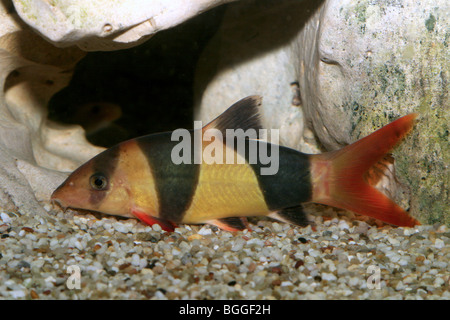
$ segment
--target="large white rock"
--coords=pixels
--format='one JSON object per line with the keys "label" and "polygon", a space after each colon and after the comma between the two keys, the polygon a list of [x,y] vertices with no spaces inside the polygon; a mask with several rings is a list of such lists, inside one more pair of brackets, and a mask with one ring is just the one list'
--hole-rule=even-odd
{"label": "large white rock", "polygon": [[64,128],[48,122],[46,105],[51,96],[67,84],[72,74],[68,72],[84,53],[77,49],[59,49],[53,46],[34,33],[13,14],[11,9],[0,4],[0,175],[0,209],[32,213],[45,213],[38,201],[48,201],[52,191],[67,175],[53,169],[70,171],[102,150],[87,143],[83,132],[79,126]]}
{"label": "large white rock", "polygon": [[167,29],[177,25],[196,15],[221,4],[236,0],[172,0],[168,1],[154,0],[126,0],[122,1],[108,0],[73,0],[57,1],[35,0],[31,1],[23,0],[13,0],[15,6],[22,19],[39,32],[47,39],[58,46],[67,46],[76,45],[85,50],[91,51],[98,50],[116,50],[137,45],[141,43],[159,31]]}

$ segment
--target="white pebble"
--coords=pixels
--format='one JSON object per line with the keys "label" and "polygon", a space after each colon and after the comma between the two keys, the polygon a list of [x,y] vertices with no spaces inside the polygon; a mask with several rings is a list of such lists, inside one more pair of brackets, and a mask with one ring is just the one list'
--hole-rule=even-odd
{"label": "white pebble", "polygon": [[417,275],[413,274],[411,274],[407,276],[403,279],[403,282],[406,284],[410,284],[414,282],[416,279],[417,281]]}
{"label": "white pebble", "polygon": [[42,225],[38,225],[35,230],[40,233],[47,233],[48,231],[48,226],[45,224],[40,224]]}
{"label": "white pebble", "polygon": [[140,258],[138,254],[133,254],[132,256],[131,263],[132,265],[137,267],[138,266],[140,265]]}
{"label": "white pebble", "polygon": [[108,222],[104,222],[103,224],[103,228],[107,231],[112,228],[112,224]]}
{"label": "white pebble", "polygon": [[433,284],[435,287],[439,287],[443,285],[445,283],[444,279],[440,278],[442,277],[437,277],[434,282]]}
{"label": "white pebble", "polygon": [[31,267],[34,268],[40,268],[44,265],[45,261],[44,259],[37,259],[39,260],[35,260],[30,263]]}
{"label": "white pebble", "polygon": [[152,225],[152,227],[153,231],[157,232],[161,232],[162,230],[161,226],[158,224],[156,223]]}
{"label": "white pebble", "polygon": [[20,298],[24,298],[25,296],[26,295],[24,290],[15,290],[7,292],[10,294],[12,298],[16,299]]}
{"label": "white pebble", "polygon": [[428,274],[431,275],[437,275],[439,271],[438,269],[432,269],[428,271]]}
{"label": "white pebble", "polygon": [[402,257],[398,262],[399,265],[404,266],[408,265],[408,264],[410,261],[408,257]]}
{"label": "white pebble", "polygon": [[397,284],[395,288],[397,291],[402,290],[404,290],[406,287],[406,285],[400,280]]}
{"label": "white pebble", "polygon": [[314,257],[308,256],[306,256],[305,259],[305,263],[315,264],[316,261],[315,261]]}
{"label": "white pebble", "polygon": [[91,264],[85,267],[84,271],[88,272],[91,271],[99,273],[103,271],[103,266],[99,263],[93,263],[95,264]]}
{"label": "white pebble", "polygon": [[147,259],[140,259],[139,268],[141,269],[145,268],[148,264]]}
{"label": "white pebble", "polygon": [[349,284],[351,286],[357,286],[359,284],[360,280],[358,277],[352,277],[351,279],[350,277]]}
{"label": "white pebble", "polygon": [[238,238],[232,247],[231,250],[235,252],[241,251],[242,250],[245,243],[245,239],[244,241],[241,237],[239,240]]}
{"label": "white pebble", "polygon": [[154,295],[155,299],[162,300],[167,300],[166,296],[160,291],[158,291],[160,290],[156,291]]}
{"label": "white pebble", "polygon": [[24,279],[23,284],[23,286],[27,287],[25,288],[30,288],[30,287],[34,280],[31,278],[26,278],[28,279]]}
{"label": "white pebble", "polygon": [[50,276],[46,278],[45,277],[45,281],[46,283],[50,283],[54,284],[52,283],[56,282],[55,278],[51,276]]}
{"label": "white pebble", "polygon": [[403,230],[405,236],[409,236],[418,232],[418,230],[413,228],[405,228],[404,231]]}
{"label": "white pebble", "polygon": [[322,273],[321,276],[322,280],[330,281],[334,281],[338,279],[337,278],[334,274],[330,273]]}
{"label": "white pebble", "polygon": [[327,263],[328,270],[332,272],[335,271],[336,271],[336,267],[334,263],[331,261]]}
{"label": "white pebble", "polygon": [[9,268],[13,268],[13,269],[17,267],[17,265],[21,262],[17,260],[10,260],[7,264]]}
{"label": "white pebble", "polygon": [[310,249],[309,248],[308,252],[310,256],[315,258],[316,257],[320,256],[321,254],[318,250]]}
{"label": "white pebble", "polygon": [[348,230],[350,228],[348,224],[345,220],[341,220],[340,222],[339,220],[338,226],[340,230],[344,230],[346,229]]}
{"label": "white pebble", "polygon": [[1,212],[0,215],[1,218],[4,223],[10,224],[12,221],[8,214],[7,214],[3,212]]}
{"label": "white pebble", "polygon": [[434,266],[443,270],[447,269],[448,263],[444,261],[434,261],[433,263],[433,267]]}
{"label": "white pebble", "polygon": [[55,247],[57,244],[58,246],[59,240],[56,238],[54,238],[50,240],[50,247]]}
{"label": "white pebble", "polygon": [[388,237],[388,239],[389,243],[393,245],[393,246],[397,246],[400,245],[400,241],[397,239],[392,237]]}
{"label": "white pebble", "polygon": [[435,246],[437,249],[441,249],[444,248],[445,244],[443,240],[441,239],[436,239],[435,242]]}
{"label": "white pebble", "polygon": [[82,249],[83,251],[84,247],[80,241],[76,240],[74,243],[74,245],[77,249],[81,251]]}
{"label": "white pebble", "polygon": [[301,282],[298,288],[298,289],[304,292],[310,292],[314,291],[314,286],[311,285],[305,282]]}
{"label": "white pebble", "polygon": [[274,222],[272,226],[273,230],[278,233],[282,231],[282,227],[279,223],[275,222]]}
{"label": "white pebble", "polygon": [[25,236],[26,238],[32,240],[33,242],[37,240],[37,236],[35,234],[31,233],[27,233]]}
{"label": "white pebble", "polygon": [[397,252],[392,251],[388,251],[387,253],[386,251],[386,255],[390,260],[391,262],[395,263],[399,261],[401,257]]}
{"label": "white pebble", "polygon": [[120,223],[115,223],[114,225],[114,229],[117,231],[125,234],[128,233],[129,229],[127,225]]}
{"label": "white pebble", "polygon": [[212,230],[209,228],[211,227],[205,226],[201,228],[198,232],[198,234],[203,235],[208,235],[212,234]]}

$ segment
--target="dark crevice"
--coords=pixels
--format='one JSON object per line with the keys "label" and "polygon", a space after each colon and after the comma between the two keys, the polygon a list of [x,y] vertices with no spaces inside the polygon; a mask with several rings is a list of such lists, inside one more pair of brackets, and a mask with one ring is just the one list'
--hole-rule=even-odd
{"label": "dark crevice", "polygon": [[159,32],[143,44],[133,48],[109,52],[91,52],[77,64],[72,80],[68,86],[53,96],[49,104],[49,119],[62,123],[70,124],[77,123],[86,128],[88,140],[93,144],[109,147],[121,141],[150,133],[172,130],[180,127],[191,128],[193,117],[193,85],[195,68],[201,51],[219,27],[225,6],[220,6],[196,17],[174,28]]}

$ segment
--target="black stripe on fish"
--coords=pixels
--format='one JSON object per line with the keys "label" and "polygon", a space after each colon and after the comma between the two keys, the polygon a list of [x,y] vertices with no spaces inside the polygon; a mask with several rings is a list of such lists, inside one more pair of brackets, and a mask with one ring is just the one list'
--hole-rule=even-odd
{"label": "black stripe on fish", "polygon": [[[181,221],[185,212],[189,207],[195,192],[198,183],[200,164],[194,164],[194,152],[191,152],[191,160],[190,164],[181,163],[176,165],[172,160],[171,155],[172,150],[180,141],[171,141],[171,132],[166,133],[154,134],[136,139],[137,143],[148,160],[154,180],[158,197],[159,207],[159,218],[171,221],[176,223]],[[191,138],[191,150],[194,151],[193,143],[195,139]]]}
{"label": "black stripe on fish", "polygon": [[[272,159],[272,161],[279,161],[278,171],[274,174],[266,175],[261,175],[261,168],[268,167],[272,164],[262,164],[259,155],[259,149],[263,143],[267,144],[267,151],[270,155],[271,146],[267,142],[261,141],[257,141],[258,151],[258,157],[256,163],[250,163],[249,154],[249,147],[246,147],[246,151],[245,158],[254,171],[267,205],[270,210],[279,210],[285,208],[298,206],[302,203],[310,200],[312,195],[312,187],[310,169],[310,161],[308,155],[287,147],[279,146],[279,154],[278,159]],[[247,145],[250,143],[247,140]]]}
{"label": "black stripe on fish", "polygon": [[[258,96],[251,96],[238,101],[217,118],[209,123],[205,128],[209,128],[213,127],[221,131],[224,138],[224,143],[229,143],[233,142],[235,151],[237,150],[239,144],[238,139],[245,139],[245,158],[254,171],[258,179],[259,185],[264,195],[266,203],[271,210],[278,210],[284,208],[297,206],[301,203],[311,199],[312,192],[310,172],[310,164],[308,155],[286,147],[279,146],[279,168],[277,173],[273,175],[260,175],[261,168],[269,166],[261,163],[259,156],[259,148],[264,141],[251,141],[247,139],[261,139],[259,130],[262,126],[259,110],[262,98]],[[226,141],[226,129],[244,129],[243,135],[234,137],[234,141]],[[249,163],[250,145],[256,143],[258,151],[252,150],[253,155],[257,152],[258,155],[256,163]],[[249,129],[255,129],[256,137],[249,137],[246,132]]]}

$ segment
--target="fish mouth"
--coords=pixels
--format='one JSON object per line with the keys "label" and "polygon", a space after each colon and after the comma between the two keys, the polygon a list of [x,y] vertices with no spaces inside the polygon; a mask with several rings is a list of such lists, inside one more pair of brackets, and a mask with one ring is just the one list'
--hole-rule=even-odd
{"label": "fish mouth", "polygon": [[66,211],[69,206],[61,199],[61,187],[63,186],[60,186],[53,192],[51,196],[50,201],[53,205],[59,206],[64,211]]}
{"label": "fish mouth", "polygon": [[50,199],[52,204],[58,206],[64,211],[66,211],[68,207],[63,201],[55,197],[55,195],[53,194]]}
{"label": "fish mouth", "polygon": [[89,209],[78,208],[69,206],[64,203],[61,199],[59,199],[53,194],[51,197],[51,202],[55,207],[55,205],[59,207],[65,212],[69,209],[73,212],[77,214],[91,214],[97,218],[97,219],[101,219],[105,217],[112,216],[113,216],[117,219],[122,220],[128,219],[133,217],[129,216],[123,216],[113,215],[106,213]]}
{"label": "fish mouth", "polygon": [[53,194],[51,197],[51,203],[55,206],[59,207],[60,208],[65,212],[69,209],[73,210],[77,212],[84,213],[91,213],[95,215],[96,214],[103,214],[100,212],[96,211],[87,209],[77,208],[66,204],[63,200],[59,199]]}

